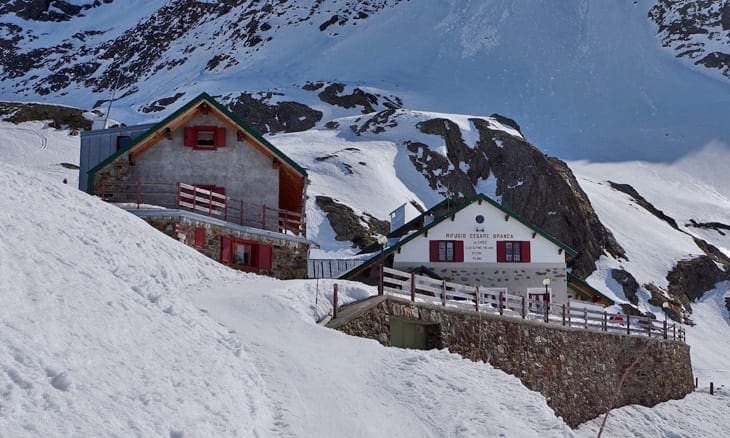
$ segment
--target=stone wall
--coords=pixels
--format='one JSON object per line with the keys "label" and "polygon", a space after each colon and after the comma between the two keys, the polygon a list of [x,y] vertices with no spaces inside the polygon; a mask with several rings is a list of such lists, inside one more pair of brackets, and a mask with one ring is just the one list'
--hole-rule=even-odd
{"label": "stone wall", "polygon": [[[155,228],[195,249],[216,261],[220,261],[221,247],[221,236],[232,237],[259,242],[263,244],[272,246],[272,270],[255,270],[259,274],[272,276],[281,279],[297,279],[306,278],[307,269],[308,245],[303,243],[290,240],[233,230],[225,227],[185,217],[160,216],[142,218]],[[205,245],[201,248],[195,248],[194,232],[197,227],[205,228],[206,235]]]}
{"label": "stone wall", "polygon": [[339,318],[330,322],[329,326],[351,335],[375,339],[389,347],[389,321],[390,317],[440,325],[440,340],[432,341],[432,345],[440,345],[471,360],[487,362],[493,366],[519,378],[525,386],[544,395],[549,405],[571,428],[603,414],[616,393],[616,384],[630,364],[646,349],[644,356],[628,376],[618,397],[614,407],[635,404],[650,406],[671,399],[678,399],[693,391],[693,379],[688,345],[678,342],[574,329],[495,315],[449,310],[429,305],[415,305],[407,301],[389,297],[376,297],[368,310],[350,314],[343,309]]}

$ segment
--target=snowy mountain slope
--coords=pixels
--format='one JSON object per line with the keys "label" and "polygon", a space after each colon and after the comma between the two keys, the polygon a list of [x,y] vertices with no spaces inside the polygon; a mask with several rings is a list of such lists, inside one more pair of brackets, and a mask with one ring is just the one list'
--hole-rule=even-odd
{"label": "snowy mountain slope", "polygon": [[[118,88],[114,113],[129,123],[147,121],[148,110],[165,116],[181,102],[203,91],[222,96],[264,92],[300,95],[305,84],[317,81],[341,82],[350,87],[375,88],[400,97],[405,107],[450,113],[505,114],[520,121],[527,136],[549,153],[567,159],[672,161],[715,140],[729,143],[730,131],[723,112],[730,102],[729,83],[689,69],[661,47],[656,24],[647,16],[655,1],[615,2],[584,0],[557,5],[552,1],[482,2],[384,0],[364,2],[337,0],[262,3],[250,1],[190,2],[179,0],[144,2],[138,0],[103,3],[53,21],[18,7],[32,3],[19,0],[0,17],[3,59],[0,75],[0,99],[47,99],[86,108],[101,105],[110,95],[110,88]],[[703,15],[682,15],[683,9],[672,6],[671,17],[702,21]],[[724,31],[697,36],[728,44]],[[314,93],[303,93],[309,96],[294,101],[311,106],[319,102]],[[54,11],[64,2],[49,2]]]}

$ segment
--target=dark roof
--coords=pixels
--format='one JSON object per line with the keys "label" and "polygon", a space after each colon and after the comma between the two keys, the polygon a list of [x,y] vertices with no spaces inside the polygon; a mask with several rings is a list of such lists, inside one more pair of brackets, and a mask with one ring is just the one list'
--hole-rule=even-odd
{"label": "dark roof", "polygon": [[209,103],[239,126],[243,130],[260,142],[276,156],[291,166],[297,172],[307,178],[307,172],[301,167],[268,141],[256,131],[247,123],[237,117],[205,92],[199,95],[152,127],[139,136],[131,143],[105,159],[87,172],[89,177],[88,179],[87,192],[91,193],[93,181],[93,177],[95,173],[120,156],[124,155],[138,144],[145,140],[155,132],[177,118],[183,113],[204,100]]}
{"label": "dark roof", "polygon": [[[391,254],[400,247],[439,224],[449,217],[457,213],[475,202],[481,200],[487,202],[510,216],[564,250],[571,256],[577,255],[577,252],[556,238],[500,204],[484,194],[478,194],[475,196],[465,200],[444,214],[434,218],[433,222],[425,226],[401,239],[395,244],[384,249],[384,255]],[[340,278],[347,278],[352,275],[367,267],[380,257],[380,252],[360,265],[341,275]],[[425,212],[402,227],[395,231],[397,231],[419,219],[431,212],[438,207],[443,205],[450,200],[445,200]]]}
{"label": "dark roof", "polygon": [[[581,289],[586,289],[590,292],[602,299],[606,301],[611,305],[615,305],[615,301],[605,295],[596,289],[591,286],[584,280],[573,274],[569,272],[568,275],[568,287],[581,294],[585,296],[586,292]],[[595,298],[592,296],[587,298]]]}

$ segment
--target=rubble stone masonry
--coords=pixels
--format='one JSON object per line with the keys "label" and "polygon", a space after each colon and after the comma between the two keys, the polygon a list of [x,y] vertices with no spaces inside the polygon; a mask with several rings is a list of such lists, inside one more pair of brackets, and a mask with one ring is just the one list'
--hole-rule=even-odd
{"label": "rubble stone masonry", "polygon": [[590,331],[495,315],[444,309],[437,306],[421,304],[415,305],[406,300],[383,296],[371,299],[374,304],[358,312],[348,314],[344,308],[339,317],[327,325],[351,335],[374,339],[389,347],[389,318],[405,319],[438,328],[435,338],[429,337],[428,344],[435,348],[446,348],[474,361],[483,361],[519,378],[525,386],[544,395],[549,405],[571,428],[603,414],[617,391],[616,386],[623,373],[642,352],[646,350],[638,364],[627,376],[614,407],[632,404],[651,406],[664,401],[681,398],[694,390],[689,345],[675,341]]}

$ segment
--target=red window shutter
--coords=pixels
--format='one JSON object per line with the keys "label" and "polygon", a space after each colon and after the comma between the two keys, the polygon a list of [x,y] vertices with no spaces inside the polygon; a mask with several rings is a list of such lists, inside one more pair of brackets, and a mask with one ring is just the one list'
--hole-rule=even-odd
{"label": "red window shutter", "polygon": [[272,246],[266,245],[258,245],[258,268],[262,270],[270,270],[272,267]]}
{"label": "red window shutter", "polygon": [[225,146],[225,128],[221,127],[216,127],[215,129],[214,142],[214,146],[217,147],[221,147]]}
{"label": "red window shutter", "polygon": [[203,248],[205,247],[206,237],[206,229],[203,227],[196,227],[194,233],[194,246],[197,248]]}
{"label": "red window shutter", "polygon": [[520,257],[521,262],[530,262],[530,242],[528,241],[523,241],[521,242],[520,243],[520,253],[521,259]]}
{"label": "red window shutter", "polygon": [[497,244],[497,262],[506,262],[506,242],[504,241],[498,241]]}
{"label": "red window shutter", "polygon": [[232,239],[227,237],[221,237],[221,262],[226,263],[231,263],[232,259]]}
{"label": "red window shutter", "polygon": [[439,241],[435,240],[431,240],[430,242],[429,240],[429,259],[431,262],[435,262],[439,261]]}
{"label": "red window shutter", "polygon": [[455,241],[454,244],[454,261],[457,262],[463,262],[464,260],[464,242],[462,241]]}
{"label": "red window shutter", "polygon": [[196,144],[196,135],[195,128],[193,127],[185,127],[184,130],[184,146],[190,147],[194,147]]}

